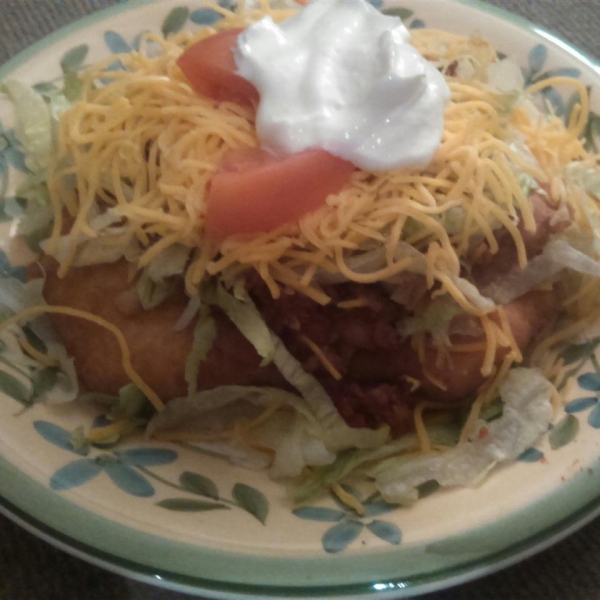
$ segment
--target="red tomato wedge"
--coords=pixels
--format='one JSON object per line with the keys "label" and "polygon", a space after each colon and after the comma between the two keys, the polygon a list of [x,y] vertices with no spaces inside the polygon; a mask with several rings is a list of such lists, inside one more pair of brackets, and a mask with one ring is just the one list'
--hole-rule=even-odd
{"label": "red tomato wedge", "polygon": [[339,192],[347,182],[355,169],[354,165],[323,150],[310,150],[290,155],[274,156],[261,149],[247,149],[229,152],[225,157],[218,172],[209,185],[207,200],[206,232],[209,237],[219,241],[236,234],[252,234],[269,231],[283,224],[297,220],[304,215],[315,210],[323,205],[328,195]]}
{"label": "red tomato wedge", "polygon": [[209,97],[217,101],[229,101],[241,104],[247,104],[253,101],[258,103],[259,95],[255,87],[247,80],[236,74],[236,66],[233,54],[233,48],[242,29],[233,29],[209,36],[187,49],[178,59],[177,63],[193,88],[198,93]]}

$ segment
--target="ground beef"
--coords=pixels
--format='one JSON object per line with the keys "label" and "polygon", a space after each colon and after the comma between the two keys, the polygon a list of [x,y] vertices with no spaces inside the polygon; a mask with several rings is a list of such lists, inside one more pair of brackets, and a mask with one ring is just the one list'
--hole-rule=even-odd
{"label": "ground beef", "polygon": [[[389,298],[389,293],[380,285],[343,284],[329,287],[326,291],[333,299],[328,306],[321,306],[305,296],[289,290],[283,290],[280,298],[274,299],[262,281],[253,278],[248,287],[253,298],[271,329],[281,337],[287,347],[303,364],[304,368],[327,380],[330,374],[306,344],[306,337],[316,344],[342,374],[346,373],[354,354],[360,350],[385,351],[394,352],[402,346],[402,340],[397,331],[397,324],[406,314],[404,309]],[[369,304],[365,307],[345,309],[337,307],[338,302],[362,298]]]}
{"label": "ground beef", "polygon": [[408,385],[393,384],[365,385],[346,382],[327,386],[330,395],[338,411],[348,424],[353,427],[365,427],[375,429],[386,423],[390,426],[392,435],[398,436],[414,429],[413,414],[413,409],[416,403],[416,397],[409,392]]}

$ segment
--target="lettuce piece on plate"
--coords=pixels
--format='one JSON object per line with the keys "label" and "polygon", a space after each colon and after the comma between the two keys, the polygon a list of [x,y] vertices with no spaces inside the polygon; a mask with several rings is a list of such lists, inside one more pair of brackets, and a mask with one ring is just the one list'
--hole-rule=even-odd
{"label": "lettuce piece on plate", "polygon": [[9,80],[0,87],[0,92],[6,94],[14,106],[16,122],[16,138],[21,145],[25,156],[25,165],[30,172],[17,188],[15,194],[26,201],[26,207],[19,221],[19,233],[25,237],[32,248],[37,250],[39,242],[49,235],[53,217],[53,213],[46,185],[46,172],[55,148],[55,132],[60,114],[68,109],[71,105],[64,93],[58,90],[41,94],[33,88],[19,81]]}
{"label": "lettuce piece on plate", "polygon": [[4,84],[3,89],[12,102],[15,110],[17,124],[16,131],[17,138],[23,146],[25,153],[25,160],[27,168],[33,173],[44,171],[48,166],[53,150],[52,127],[52,116],[50,108],[41,95],[29,86],[18,81],[10,80]]}
{"label": "lettuce piece on plate", "polygon": [[194,395],[197,391],[197,383],[199,367],[200,363],[205,360],[212,347],[217,336],[217,327],[215,319],[211,315],[207,307],[201,307],[200,314],[194,329],[192,347],[187,357],[185,367],[185,379],[188,386],[188,396]]}
{"label": "lettuce piece on plate", "polygon": [[131,248],[137,246],[133,233],[130,228],[123,224],[123,218],[117,207],[101,212],[96,208],[90,212],[88,225],[96,236],[91,238],[79,231],[75,233],[71,232],[59,237],[55,247],[51,249],[48,241],[41,242],[40,246],[46,254],[54,257],[62,265],[69,255],[73,254],[72,266],[85,266],[114,263],[126,256]]}
{"label": "lettuce piece on plate", "polygon": [[243,335],[254,347],[263,360],[262,367],[272,362],[275,352],[275,347],[269,330],[264,320],[256,307],[252,302],[249,296],[245,295],[241,301],[227,292],[221,285],[217,285],[212,303],[216,304],[229,318]]}
{"label": "lettuce piece on plate", "polygon": [[514,368],[500,385],[500,394],[504,404],[502,416],[490,422],[480,421],[475,428],[477,432],[484,425],[488,433],[482,437],[477,436],[473,441],[463,443],[441,454],[427,454],[414,457],[394,457],[383,461],[369,471],[382,495],[387,501],[407,505],[418,500],[418,486],[433,479],[443,486],[472,486],[480,483],[490,470],[499,464],[516,458],[546,432],[553,415],[551,400],[554,387],[536,368]]}
{"label": "lettuce piece on plate", "polygon": [[177,291],[177,286],[174,282],[173,277],[179,275],[183,275],[189,258],[190,248],[180,244],[173,244],[152,260],[144,270],[137,282],[136,287],[143,308],[147,310],[158,306],[167,298]]}
{"label": "lettuce piece on plate", "polygon": [[[524,270],[517,266],[485,288],[484,292],[500,304],[506,304],[526,293],[540,284],[551,279],[564,269],[569,269],[575,272],[600,278],[600,262],[593,257],[592,243],[588,244],[590,248],[585,248],[585,240],[570,240],[557,237],[548,242],[541,254],[530,260]],[[581,249],[576,248],[574,244],[578,245]]]}
{"label": "lettuce piece on plate", "polygon": [[[175,399],[169,402],[164,411],[155,415],[148,425],[147,432],[150,436],[158,432],[175,432],[180,431],[193,432],[203,448],[228,456],[232,462],[255,468],[265,468],[271,465],[271,475],[276,476],[295,476],[308,464],[329,464],[336,457],[327,450],[322,440],[312,434],[312,417],[304,410],[302,399],[294,394],[278,388],[230,385],[198,392],[190,396]],[[242,437],[232,424],[257,422],[256,426],[249,427]],[[255,450],[254,445],[272,450],[275,454],[273,461],[271,454]],[[271,414],[264,422],[258,421],[267,409]]]}
{"label": "lettuce piece on plate", "polygon": [[[32,376],[24,382],[32,395],[36,395],[35,401],[42,401],[52,404],[60,404],[73,401],[77,396],[79,387],[73,359],[67,353],[63,345],[58,339],[46,317],[42,316],[31,321],[28,325],[33,334],[43,343],[45,352],[50,359],[56,362],[56,366],[49,369],[44,367],[23,353],[17,339],[25,334],[18,325],[13,324],[0,333],[0,337],[10,351],[3,355],[7,362],[21,368],[25,367]],[[43,286],[43,279],[34,279],[25,283],[13,277],[0,279],[0,313],[4,320],[28,307],[46,304],[42,294]],[[42,377],[44,385],[41,389]]]}

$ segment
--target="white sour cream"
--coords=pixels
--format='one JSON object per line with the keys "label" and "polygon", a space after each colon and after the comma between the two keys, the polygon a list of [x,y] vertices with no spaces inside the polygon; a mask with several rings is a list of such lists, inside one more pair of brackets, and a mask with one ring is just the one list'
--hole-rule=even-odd
{"label": "white sour cream", "polygon": [[253,83],[261,94],[257,117],[257,133],[263,148],[276,154],[297,152],[311,148],[322,148],[367,170],[380,171],[403,167],[423,167],[429,163],[439,145],[443,128],[443,112],[450,93],[443,76],[408,43],[410,34],[399,18],[384,15],[363,0],[317,0],[293,17],[277,25],[269,16],[250,26],[239,38],[234,53],[238,74]]}

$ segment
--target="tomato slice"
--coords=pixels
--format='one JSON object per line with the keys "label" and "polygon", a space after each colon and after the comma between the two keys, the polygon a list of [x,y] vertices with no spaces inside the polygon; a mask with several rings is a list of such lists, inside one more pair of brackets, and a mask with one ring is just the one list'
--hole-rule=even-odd
{"label": "tomato slice", "polygon": [[231,101],[240,104],[248,104],[252,102],[258,102],[259,94],[255,87],[247,80],[236,74],[236,66],[233,54],[233,48],[242,29],[233,29],[209,36],[187,49],[178,59],[177,63],[195,91],[200,94],[205,95],[217,101]]}
{"label": "tomato slice", "polygon": [[319,149],[311,150],[289,155],[275,156],[261,149],[246,149],[229,152],[224,158],[219,170],[210,183],[207,198],[206,234],[213,239],[220,240],[238,234],[252,234],[269,231],[283,224],[294,221],[322,206],[329,195],[340,191],[349,179],[355,168],[353,164]]}

